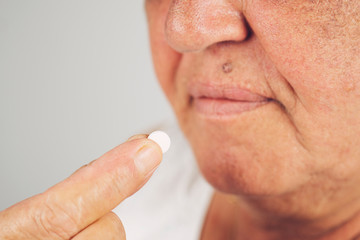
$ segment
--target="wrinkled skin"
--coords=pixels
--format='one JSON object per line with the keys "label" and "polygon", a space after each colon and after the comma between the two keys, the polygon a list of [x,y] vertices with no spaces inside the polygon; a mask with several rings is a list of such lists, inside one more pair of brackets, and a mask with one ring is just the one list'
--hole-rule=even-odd
{"label": "wrinkled skin", "polygon": [[[258,239],[337,239],[350,239],[360,232],[356,214],[360,208],[360,102],[360,2],[356,0],[146,0],[146,6],[154,65],[158,79],[178,119],[180,125],[192,146],[202,173],[215,188],[242,203],[243,208],[251,209],[258,226],[253,228],[252,233],[259,232],[272,221],[272,233]],[[255,109],[234,115],[209,117],[201,114],[195,108],[187,87],[189,83],[205,81],[215,84],[234,84],[269,99],[269,103]],[[223,72],[223,64],[231,62],[232,71]],[[287,233],[281,230],[287,223]]]}
{"label": "wrinkled skin", "polygon": [[28,198],[0,212],[0,240],[90,240],[94,239],[109,240],[125,240],[126,236],[122,222],[116,214],[111,211],[125,199],[133,194],[145,184],[162,160],[162,151],[159,145],[149,139],[147,135],[135,135],[97,159],[82,167],[69,177],[40,194]]}

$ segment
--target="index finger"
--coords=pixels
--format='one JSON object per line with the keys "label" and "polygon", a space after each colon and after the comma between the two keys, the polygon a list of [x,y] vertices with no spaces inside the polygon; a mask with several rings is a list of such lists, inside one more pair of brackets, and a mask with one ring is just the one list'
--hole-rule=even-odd
{"label": "index finger", "polygon": [[[32,232],[36,231],[37,239],[48,238],[50,233],[52,238],[66,239],[70,238],[102,216],[110,211],[126,198],[134,193],[144,184],[161,161],[162,157],[162,153],[160,147],[154,142],[145,138],[131,140],[120,145],[107,153],[92,163],[80,169],[64,181],[59,183],[41,194],[20,203],[5,211],[5,217],[11,218],[2,222],[12,225],[4,227],[15,232],[16,229],[21,232]],[[20,224],[12,224],[11,217],[18,216],[18,211],[22,211],[21,214],[25,215]],[[39,229],[34,230],[34,221]]]}

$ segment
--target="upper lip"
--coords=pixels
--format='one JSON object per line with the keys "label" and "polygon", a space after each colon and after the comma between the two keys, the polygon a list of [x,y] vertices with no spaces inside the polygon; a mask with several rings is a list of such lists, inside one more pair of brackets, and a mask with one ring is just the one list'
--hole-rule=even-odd
{"label": "upper lip", "polygon": [[260,94],[255,93],[249,90],[233,84],[217,84],[211,83],[193,82],[188,83],[188,91],[192,98],[203,98],[222,99],[235,101],[248,102],[262,102],[270,99]]}

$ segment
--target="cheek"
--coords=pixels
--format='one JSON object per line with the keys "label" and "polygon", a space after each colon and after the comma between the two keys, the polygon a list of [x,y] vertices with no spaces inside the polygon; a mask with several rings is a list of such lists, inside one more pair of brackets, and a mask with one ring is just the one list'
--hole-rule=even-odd
{"label": "cheek", "polygon": [[276,9],[263,1],[254,1],[258,3],[251,11],[247,12],[248,20],[256,35],[278,71],[293,88],[297,99],[297,103],[295,109],[288,109],[293,123],[304,140],[307,149],[325,166],[346,159],[355,159],[359,154],[348,150],[351,143],[360,144],[359,137],[360,96],[357,92],[360,76],[359,67],[360,61],[355,49],[359,49],[360,43],[359,35],[356,41],[352,36],[356,31],[349,31],[348,26],[340,25],[331,18],[330,13],[335,13],[330,9],[325,9],[321,2],[316,12],[311,9],[304,11],[305,8],[280,8]]}
{"label": "cheek", "polygon": [[148,10],[148,17],[150,41],[153,61],[154,66],[156,75],[159,82],[163,90],[171,104],[174,105],[175,87],[175,80],[176,70],[179,64],[181,58],[181,54],[173,50],[167,43],[165,34],[164,30],[167,13],[168,6],[163,4],[162,6],[155,10]]}
{"label": "cheek", "polygon": [[[356,52],[360,45],[360,28],[356,23],[354,27],[345,26],[345,22],[351,22],[352,16],[344,16],[346,11],[338,11],[339,6],[332,6],[328,3],[321,3],[316,7],[309,3],[302,3],[295,0],[295,3],[289,3],[276,7],[264,1],[255,1],[254,8],[248,12],[249,21],[266,51],[280,73],[285,77],[296,93],[300,101],[307,107],[307,111],[314,113],[323,112],[327,114],[335,108],[333,107],[346,102],[342,101],[349,96],[348,92],[356,88],[359,69],[359,56]],[[352,40],[358,31],[357,42]]]}

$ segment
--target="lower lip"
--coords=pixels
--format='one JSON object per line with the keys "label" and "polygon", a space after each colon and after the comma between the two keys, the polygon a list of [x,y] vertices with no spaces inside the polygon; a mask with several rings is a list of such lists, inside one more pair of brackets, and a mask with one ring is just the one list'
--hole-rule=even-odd
{"label": "lower lip", "polygon": [[193,103],[196,109],[200,114],[210,116],[228,116],[240,114],[246,112],[253,110],[270,102],[270,100],[264,101],[246,102],[248,101],[237,101],[228,99],[206,98],[194,98]]}

